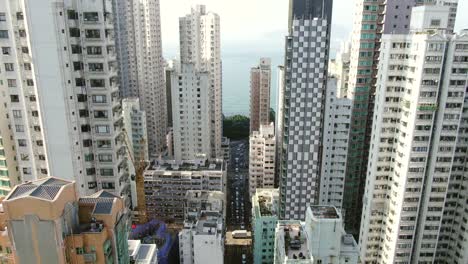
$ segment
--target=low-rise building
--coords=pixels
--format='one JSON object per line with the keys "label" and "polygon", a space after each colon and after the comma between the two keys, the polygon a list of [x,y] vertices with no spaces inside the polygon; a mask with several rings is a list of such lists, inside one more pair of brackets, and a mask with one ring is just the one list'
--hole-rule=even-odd
{"label": "low-rise building", "polygon": [[[53,264],[70,263],[129,263],[127,238],[128,228],[128,213],[124,203],[124,199],[105,191],[101,191],[89,196],[78,198],[74,182],[49,177],[37,181],[29,182],[16,186],[2,202],[3,211],[0,216],[4,217],[6,224],[4,230],[8,232],[11,248],[7,249],[7,253],[13,252],[16,263],[35,263],[39,260],[43,263]],[[5,240],[2,235],[2,245]],[[11,256],[6,255],[11,261]]]}
{"label": "low-rise building", "polygon": [[193,160],[178,161],[170,160],[154,160],[144,172],[144,177],[145,195],[147,215],[150,219],[153,218],[182,223],[184,219],[184,207],[187,191],[194,190],[219,191],[225,193],[226,183],[226,169],[223,160],[209,160],[204,158]]}
{"label": "low-rise building", "polygon": [[255,194],[252,198],[252,223],[254,251],[253,256],[254,260],[254,264],[272,263],[274,259],[274,252],[275,230],[278,221],[279,199],[279,189],[257,189]]}
{"label": "low-rise building", "polygon": [[275,176],[275,146],[276,142],[273,122],[269,125],[260,125],[260,131],[253,131],[250,137],[249,162],[249,192],[251,198],[254,195],[257,188],[274,188]]}
{"label": "low-rise building", "polygon": [[157,252],[158,252],[156,244],[142,244],[140,240],[128,240],[128,244],[129,246],[128,250],[129,252],[130,264],[156,264],[158,263],[157,258]]}
{"label": "low-rise building", "polygon": [[197,264],[214,263],[212,264],[224,263],[224,227],[225,202],[224,193],[220,192],[200,191],[187,191],[187,200],[185,206],[185,214],[184,227],[179,233],[179,247],[180,263],[189,264]]}
{"label": "low-rise building", "polygon": [[309,206],[306,212],[306,218],[305,222],[292,220],[286,221],[279,221],[277,225],[275,239],[275,255],[274,263],[305,263],[354,264],[358,264],[359,256],[358,246],[352,235],[345,233],[343,226],[343,220],[340,213],[335,207],[329,206]]}

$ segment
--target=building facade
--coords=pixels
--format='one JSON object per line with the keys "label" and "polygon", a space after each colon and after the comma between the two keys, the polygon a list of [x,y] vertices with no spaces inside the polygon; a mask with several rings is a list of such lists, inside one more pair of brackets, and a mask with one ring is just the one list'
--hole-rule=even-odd
{"label": "building facade", "polygon": [[21,181],[28,181],[42,178],[48,175],[59,175],[65,179],[74,180],[80,194],[89,194],[104,189],[119,195],[128,196],[130,187],[126,154],[122,132],[123,126],[119,96],[118,75],[118,64],[116,56],[114,18],[112,1],[48,1],[40,3],[36,1],[6,1],[2,2],[0,11],[5,19],[0,22],[1,32],[0,44],[9,55],[0,57],[0,62],[4,68],[1,74],[9,86],[6,92],[9,98],[8,108],[15,146]]}
{"label": "building facade", "polygon": [[200,158],[195,160],[177,161],[172,161],[164,160],[160,161],[156,160],[145,170],[144,175],[145,197],[147,214],[149,218],[153,218],[167,220],[174,220],[177,222],[182,223],[184,219],[184,207],[187,191],[194,190],[219,191],[225,193],[226,183],[226,169],[222,160],[209,160]]}
{"label": "building facade", "polygon": [[172,129],[174,152],[174,159],[179,160],[190,160],[195,159],[197,155],[205,155],[210,156],[212,152],[211,144],[212,126],[211,117],[213,104],[211,104],[212,90],[210,86],[210,78],[208,72],[202,72],[198,71],[194,64],[182,63],[180,71],[174,70],[171,73],[171,87],[173,125]]}
{"label": "building facade", "polygon": [[280,220],[277,225],[275,232],[275,263],[307,263],[354,264],[359,263],[359,251],[358,246],[352,235],[345,232],[343,225],[343,220],[338,210],[332,206],[312,206],[307,209],[305,222],[293,220],[288,221]]}
{"label": "building facade", "polygon": [[135,97],[139,98],[141,110],[145,111],[147,120],[146,122],[149,137],[147,140],[149,151],[151,157],[158,157],[163,151],[165,147],[165,138],[167,131],[167,119],[166,92],[164,62],[162,55],[161,24],[160,19],[160,7],[159,0],[112,0],[112,3],[115,7],[116,13],[115,20],[117,48],[120,70],[120,90],[123,97]]}
{"label": "building facade", "polygon": [[323,146],[320,186],[319,204],[334,206],[339,209],[342,209],[345,178],[346,165],[348,149],[348,139],[351,116],[351,99],[339,97],[341,87],[337,86],[337,79],[333,78],[329,78],[327,84],[327,91],[324,116],[324,123]]}
{"label": "building facade", "polygon": [[466,179],[464,175],[467,144],[466,137],[466,90],[468,58],[468,32],[464,31],[458,35],[453,34],[447,29],[450,7],[432,6],[413,8],[410,34],[384,35],[382,39],[374,119],[366,187],[363,199],[364,203],[361,224],[360,244],[361,248],[361,260],[365,263],[463,263],[468,259],[466,249],[466,211]]}
{"label": "building facade", "polygon": [[286,38],[286,51],[283,90],[279,91],[283,100],[280,104],[283,110],[281,136],[282,147],[279,164],[280,168],[280,216],[284,219],[293,219],[304,220],[306,209],[309,205],[318,203],[319,185],[321,166],[322,138],[323,134],[323,115],[325,102],[332,8],[332,0],[327,1],[317,0],[293,0],[290,5],[289,24],[289,34]]}
{"label": "building facade", "polygon": [[251,69],[250,74],[250,135],[255,131],[259,131],[261,125],[268,125],[270,122],[270,101],[271,79],[271,59],[267,58],[261,58],[259,65]]}
{"label": "building facade", "polygon": [[184,227],[179,233],[179,247],[180,263],[198,264],[207,263],[224,263],[225,219],[226,201],[224,193],[216,191],[188,191],[186,196],[185,211]]}
{"label": "building facade", "polygon": [[331,63],[329,66],[329,75],[337,79],[337,85],[338,89],[337,92],[337,96],[342,97],[347,97],[348,91],[349,76],[350,58],[350,51],[351,45],[349,41],[341,43],[340,51],[336,54],[336,59],[331,61]]}
{"label": "building facade", "polygon": [[211,157],[216,158],[222,158],[221,142],[222,140],[222,70],[220,38],[220,17],[215,13],[206,11],[206,6],[199,5],[192,8],[191,13],[179,19],[180,37],[180,56],[181,64],[193,64],[197,72],[207,72],[209,75],[210,98],[211,114],[211,148],[212,150]]}
{"label": "building facade", "polygon": [[257,189],[254,196],[252,198],[252,223],[254,251],[253,256],[254,260],[254,264],[273,263],[274,259],[274,251],[275,231],[278,220],[279,206],[279,189]]}
{"label": "building facade", "polygon": [[275,156],[276,146],[274,128],[274,124],[272,123],[268,125],[260,125],[259,131],[253,131],[250,137],[249,142],[249,197],[254,196],[256,188],[274,188],[275,180],[275,162],[276,154]]}
{"label": "building facade", "polygon": [[[452,8],[456,8],[455,0],[438,1],[434,0],[417,0],[407,1],[403,0],[379,1],[370,2],[361,0],[356,3],[355,19],[351,40],[350,70],[349,74],[348,93],[347,97],[353,100],[353,105],[346,176],[343,210],[360,214],[362,207],[362,198],[365,186],[372,128],[377,76],[382,34],[404,34],[409,33],[412,7],[419,5],[431,5],[436,4],[440,6],[443,2],[452,3]],[[345,218],[346,229],[358,236],[360,224],[358,217]],[[456,11],[452,9],[452,19],[455,19]]]}
{"label": "building facade", "polygon": [[143,161],[147,161],[149,160],[147,128],[146,123],[146,113],[140,109],[139,98],[126,98],[122,100],[122,105],[123,111],[122,111],[124,126],[126,134],[126,139],[130,149],[133,153],[133,157],[138,160]]}

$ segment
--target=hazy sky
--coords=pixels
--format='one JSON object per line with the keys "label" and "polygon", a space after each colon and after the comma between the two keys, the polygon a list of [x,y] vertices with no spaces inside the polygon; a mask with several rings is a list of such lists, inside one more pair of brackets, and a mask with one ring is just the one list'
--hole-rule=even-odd
{"label": "hazy sky", "polygon": [[[173,57],[178,52],[178,18],[190,12],[190,7],[200,3],[206,5],[208,10],[218,13],[221,19],[222,50],[224,54],[233,53],[258,53],[261,57],[261,53],[282,52],[287,26],[288,0],[161,0],[162,39],[165,57]],[[351,31],[353,22],[354,4],[355,0],[334,0],[334,6],[332,32],[332,54],[338,49],[340,41],[345,40]],[[457,23],[456,29],[468,28],[468,17],[460,15],[468,10],[468,0],[459,0]]]}

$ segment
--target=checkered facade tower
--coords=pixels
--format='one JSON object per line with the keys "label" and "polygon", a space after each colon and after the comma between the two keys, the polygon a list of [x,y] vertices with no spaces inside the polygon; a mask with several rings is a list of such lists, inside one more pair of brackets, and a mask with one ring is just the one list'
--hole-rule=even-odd
{"label": "checkered facade tower", "polygon": [[285,67],[283,88],[279,92],[283,94],[282,106],[284,110],[281,118],[283,126],[281,137],[282,145],[280,157],[280,217],[284,219],[304,220],[307,207],[318,203],[321,162],[323,127],[323,117],[325,102],[330,35],[332,8],[332,0],[290,0],[289,34],[286,38]]}

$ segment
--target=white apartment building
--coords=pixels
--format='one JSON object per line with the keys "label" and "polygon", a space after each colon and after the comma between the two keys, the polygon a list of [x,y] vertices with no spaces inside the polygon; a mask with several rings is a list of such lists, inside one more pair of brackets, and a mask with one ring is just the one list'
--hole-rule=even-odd
{"label": "white apartment building", "polygon": [[122,111],[124,126],[127,138],[126,139],[130,149],[133,151],[133,155],[134,159],[142,161],[149,161],[148,145],[148,141],[146,121],[146,112],[141,110],[139,100],[138,98],[126,98],[122,100],[122,105],[123,111]]}
{"label": "white apartment building", "polygon": [[207,72],[209,75],[210,94],[211,120],[211,149],[212,151],[211,156],[214,158],[222,158],[223,153],[221,149],[222,133],[222,69],[220,39],[220,17],[215,13],[206,11],[205,5],[198,5],[192,9],[191,13],[179,19],[180,35],[180,56],[181,64],[193,64],[197,72]]}
{"label": "white apartment building", "polygon": [[324,116],[323,151],[322,156],[322,161],[319,202],[320,205],[329,205],[341,209],[343,201],[348,144],[349,129],[351,120],[351,111],[352,103],[350,99],[344,98],[339,96],[341,87],[337,86],[337,79],[333,78],[329,78],[327,84],[327,91]]}
{"label": "white apartment building", "polygon": [[268,125],[270,122],[269,118],[270,112],[270,100],[271,78],[271,58],[261,58],[258,66],[252,68],[250,72],[250,135],[255,131],[259,131],[261,125]]}
{"label": "white apartment building", "polygon": [[448,22],[449,8],[438,6],[413,7],[410,35],[383,35],[382,41],[372,135],[361,225],[360,243],[362,263],[468,263],[467,243],[467,203],[466,156],[468,145],[466,84],[468,79],[468,31],[463,31],[458,36],[446,30]]}
{"label": "white apartment building", "polygon": [[154,158],[159,156],[165,148],[165,138],[167,131],[167,122],[166,91],[164,65],[162,54],[161,27],[160,16],[160,7],[159,0],[112,0],[117,13],[115,25],[116,25],[116,35],[119,58],[121,90],[123,97],[139,97],[141,108],[146,114],[147,122],[147,128],[149,137],[147,142],[150,156]]}
{"label": "white apartment building", "polygon": [[186,196],[184,228],[179,233],[179,247],[180,263],[189,264],[195,264],[214,263],[212,264],[224,263],[224,242],[225,238],[224,233],[225,224],[224,222],[226,201],[224,193],[215,191],[188,191]]}
{"label": "white apartment building", "polygon": [[336,264],[355,264],[359,263],[359,251],[358,246],[352,235],[346,233],[343,226],[343,220],[337,209],[331,206],[310,206],[306,212],[306,218],[304,222],[293,220],[282,220],[278,222],[275,232],[275,247],[274,264],[281,264],[295,263],[302,264],[317,264],[321,263]]}
{"label": "white apartment building", "polygon": [[0,80],[0,103],[0,196],[5,196],[12,190],[14,186],[22,182],[17,168],[15,141],[14,141],[12,128],[9,121],[10,117],[8,109],[8,105],[10,101],[9,95],[3,91],[7,90],[6,84]]}
{"label": "white apartment building", "polygon": [[102,189],[124,196],[129,195],[129,181],[127,155],[122,132],[123,122],[119,97],[118,72],[114,33],[114,17],[112,1],[79,1],[73,0],[65,1],[1,0],[0,5],[0,46],[3,52],[0,56],[1,78],[9,86],[4,91],[9,99],[8,108],[21,180],[28,181],[39,179],[51,175],[57,175],[68,180],[75,180],[78,193],[82,195],[90,194]]}
{"label": "white apartment building", "polygon": [[209,75],[207,72],[199,72],[196,68],[194,64],[182,64],[180,71],[174,70],[171,73],[171,89],[173,126],[174,160],[190,160],[195,158],[200,155],[211,156],[211,108],[212,106],[210,102],[211,93]]}
{"label": "white apartment building", "polygon": [[260,125],[259,131],[253,131],[250,137],[249,142],[249,192],[251,198],[254,195],[257,188],[274,188],[275,174],[276,140],[275,139],[274,124],[272,123],[268,125]]}
{"label": "white apartment building", "polygon": [[341,43],[341,47],[338,53],[337,52],[336,58],[329,66],[329,75],[330,75],[337,79],[337,85],[338,89],[336,93],[338,97],[346,97],[348,92],[349,73],[350,69],[350,59],[351,45],[350,41],[346,41]]}
{"label": "white apartment building", "polygon": [[223,160],[207,160],[204,156],[196,159],[180,161],[174,160],[154,160],[144,172],[144,181],[146,208],[148,217],[167,220],[174,220],[180,223],[184,221],[184,207],[187,191],[193,190],[217,191],[226,193],[227,174],[225,164]]}

